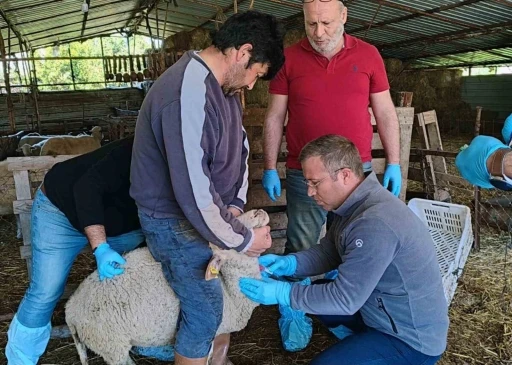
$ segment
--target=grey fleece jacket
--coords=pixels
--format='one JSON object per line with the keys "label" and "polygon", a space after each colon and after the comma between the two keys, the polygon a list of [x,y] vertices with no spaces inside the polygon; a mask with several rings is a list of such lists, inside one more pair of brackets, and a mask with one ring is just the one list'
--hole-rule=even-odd
{"label": "grey fleece jacket", "polygon": [[337,268],[339,275],[332,283],[307,286],[293,285],[291,293],[291,307],[313,314],[332,315],[351,315],[359,311],[366,325],[400,339],[418,351],[430,356],[442,355],[446,347],[447,333],[449,324],[447,303],[444,294],[439,266],[436,258],[435,247],[427,227],[405,204],[386,190],[372,173],[362,182],[342,205],[335,212],[335,219],[326,236],[321,243],[306,251],[294,254],[297,259],[297,276],[309,276],[321,274]]}

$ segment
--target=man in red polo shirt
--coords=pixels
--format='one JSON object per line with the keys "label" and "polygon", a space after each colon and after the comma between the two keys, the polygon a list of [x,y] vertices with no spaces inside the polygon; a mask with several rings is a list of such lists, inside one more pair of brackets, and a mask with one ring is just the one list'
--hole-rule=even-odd
{"label": "man in red polo shirt", "polygon": [[387,163],[383,185],[398,197],[401,186],[401,175],[399,163],[399,126],[395,108],[390,96],[389,85],[383,61],[377,49],[373,46],[356,38],[344,33],[344,25],[347,19],[347,9],[340,0],[304,0],[304,13],[307,38],[285,49],[285,64],[269,86],[270,100],[265,122],[265,166],[263,185],[267,193],[272,200],[281,193],[280,181],[276,169],[277,159],[285,118],[288,111],[288,123],[286,127],[286,138],[288,150],[286,188],[288,223],[286,253],[301,251],[317,243],[327,214],[313,199],[315,188],[305,184],[298,157],[301,149],[309,142],[325,134],[338,134],[350,139],[357,147],[363,161],[365,172],[371,172],[371,144],[373,131],[368,106],[372,107],[381,139],[386,153]]}

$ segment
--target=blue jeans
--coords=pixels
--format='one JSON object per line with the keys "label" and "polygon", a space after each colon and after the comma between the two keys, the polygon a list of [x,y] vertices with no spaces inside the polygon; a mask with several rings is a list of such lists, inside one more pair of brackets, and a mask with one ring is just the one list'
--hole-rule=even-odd
{"label": "blue jeans", "polygon": [[[9,341],[6,348],[7,359],[14,364],[27,364],[32,362],[20,359],[24,357],[35,359],[44,352],[50,335],[50,322],[55,307],[64,290],[67,279],[73,263],[79,253],[88,243],[86,236],[74,228],[66,217],[39,189],[35,195],[31,215],[32,259],[32,274],[29,286],[14,318],[9,331]],[[112,248],[120,253],[133,250],[145,240],[141,230],[137,230],[115,237],[108,237],[107,241]],[[38,356],[28,353],[38,346]],[[30,341],[38,341],[37,345]]]}
{"label": "blue jeans", "polygon": [[180,315],[178,321],[178,330],[176,336],[175,349],[178,354],[190,358],[203,358],[207,356],[214,338],[222,320],[223,306],[223,296],[220,280],[205,281],[205,272],[212,255],[208,242],[195,230],[188,220],[168,218],[164,219],[154,218],[140,211],[139,216],[148,247],[155,260],[161,263],[162,270],[167,281],[180,301]]}
{"label": "blue jeans", "polygon": [[355,315],[349,316],[316,316],[320,321],[329,328],[334,328],[340,326],[344,326],[354,332],[354,333],[335,344],[314,357],[310,364],[313,365],[435,365],[441,356],[428,356],[414,349],[399,339],[376,330],[365,325],[358,311]]}
{"label": "blue jeans", "polygon": [[[292,169],[287,169],[286,174],[286,192],[288,224],[287,229],[287,241],[285,250],[285,254],[302,251],[308,249],[318,242],[322,228],[326,220],[328,212],[318,205],[308,194],[307,187],[304,183],[304,178],[302,170]],[[363,172],[372,171],[371,162],[367,162],[363,164]]]}

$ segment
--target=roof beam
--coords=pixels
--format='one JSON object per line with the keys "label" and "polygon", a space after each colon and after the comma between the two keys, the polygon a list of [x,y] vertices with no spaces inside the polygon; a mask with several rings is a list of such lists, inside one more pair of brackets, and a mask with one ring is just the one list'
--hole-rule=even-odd
{"label": "roof beam", "polygon": [[[466,0],[461,2],[430,9],[425,11],[425,13],[433,14],[452,9],[476,3],[483,1],[484,0]],[[384,27],[388,25],[417,18],[424,15],[420,13],[414,13],[409,15],[394,18],[373,24],[371,28],[377,28]],[[351,31],[354,32],[363,31],[367,28],[361,27]],[[349,18],[350,20],[350,13]]]}
{"label": "roof beam", "polygon": [[441,43],[452,42],[456,40],[476,37],[489,34],[500,33],[512,27],[512,20],[507,22],[494,24],[480,28],[481,29],[470,31],[466,30],[462,30],[444,33],[433,36],[423,37],[392,43],[375,45],[381,50],[395,49],[425,42],[428,43]]}
{"label": "roof beam", "polygon": [[[207,20],[194,28],[195,29],[201,28],[208,24],[212,21],[215,21],[217,13],[215,14]],[[233,10],[234,6],[235,3],[233,2],[230,5],[222,9],[222,12],[225,13],[230,11]],[[237,6],[247,1],[248,0],[233,0],[236,1],[237,1]]]}
{"label": "roof beam", "polygon": [[428,11],[424,11],[412,8],[412,7],[394,3],[387,0],[366,0],[376,4],[381,4],[393,8],[402,10],[413,14],[417,14],[419,16],[424,16],[434,18],[448,23],[457,25],[473,29],[478,29],[481,28],[471,23],[461,21],[448,18],[444,16],[434,13],[429,13]]}
{"label": "roof beam", "polygon": [[426,65],[425,67],[414,67],[410,69],[412,70],[423,69],[439,69],[456,68],[460,68],[476,66],[488,66],[512,64],[512,61],[481,61],[483,62],[470,63],[452,64],[440,66],[430,66]]}
{"label": "roof beam", "polygon": [[[21,33],[15,24],[13,24],[5,12],[0,8],[0,15],[3,19],[4,21],[7,25],[14,33],[18,39],[18,42],[22,42],[23,38],[22,34]],[[30,42],[26,41],[26,37],[25,40],[25,45],[27,45],[27,43],[30,47],[31,48]]]}
{"label": "roof beam", "polygon": [[[17,26],[28,24],[51,19],[53,20],[64,16],[71,15],[76,15],[77,11],[73,10],[68,12],[42,18],[38,18],[35,20],[31,20],[18,23],[17,22]],[[113,2],[97,5],[93,8],[96,10],[101,7],[110,6],[121,3],[125,3],[127,1],[125,0],[118,0]]]}
{"label": "roof beam", "polygon": [[[422,53],[414,57],[411,57],[403,59],[403,61],[414,59],[429,58],[427,57],[437,56],[441,57],[443,56],[450,55],[450,56],[463,54],[473,52],[480,52],[478,51],[490,52],[488,51],[495,52],[501,50],[499,49],[504,49],[511,48],[512,46],[512,42],[509,42],[509,43],[502,45],[498,47],[494,46],[485,48],[475,49],[471,49],[461,50],[453,52],[445,52],[436,54],[432,54]],[[509,56],[500,55],[500,57],[507,57]]]}

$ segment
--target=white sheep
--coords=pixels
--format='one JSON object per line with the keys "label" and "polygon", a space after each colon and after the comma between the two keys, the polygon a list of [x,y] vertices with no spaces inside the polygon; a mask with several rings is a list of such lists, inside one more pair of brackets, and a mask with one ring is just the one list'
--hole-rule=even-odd
{"label": "white sheep", "polygon": [[95,150],[101,147],[101,142],[102,138],[101,127],[96,126],[91,129],[91,135],[81,134],[77,136],[68,135],[48,136],[39,137],[44,138],[36,143],[30,144],[26,143],[20,146],[25,156],[45,156],[49,155],[53,156],[60,155],[78,155],[87,153]]}
{"label": "white sheep", "polygon": [[[100,282],[96,271],[83,281],[66,304],[66,320],[74,340],[82,365],[87,365],[86,347],[101,356],[108,365],[134,365],[128,353],[132,346],[150,347],[167,345],[173,342],[176,332],[179,310],[179,301],[164,277],[159,263],[154,260],[148,249],[143,247],[126,254],[125,273],[112,279]],[[219,271],[223,294],[223,318],[217,334],[231,333],[242,330],[247,324],[253,311],[258,305],[240,292],[238,283],[241,277],[261,278],[258,259],[232,250],[221,250],[210,244],[214,253],[206,271],[205,279],[209,280]],[[262,210],[252,210],[241,215],[238,219],[249,228],[265,226],[269,221],[268,214]]]}

